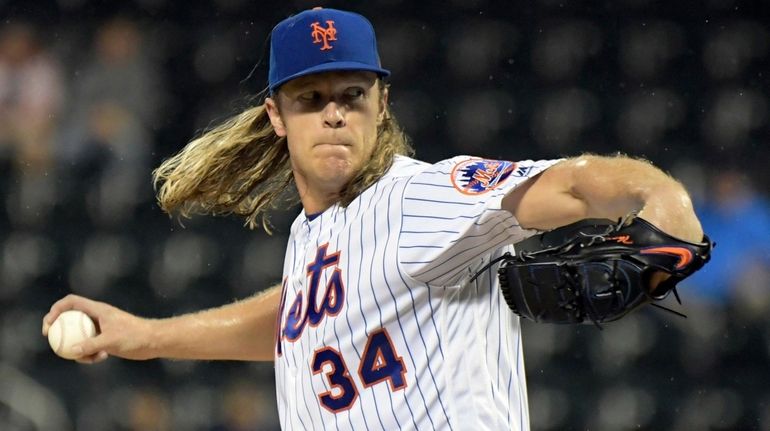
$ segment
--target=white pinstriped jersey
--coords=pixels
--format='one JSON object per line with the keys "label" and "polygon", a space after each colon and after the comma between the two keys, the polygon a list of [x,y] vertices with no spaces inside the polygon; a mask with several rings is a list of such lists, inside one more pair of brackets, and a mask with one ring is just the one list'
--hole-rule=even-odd
{"label": "white pinstriped jersey", "polygon": [[468,281],[486,262],[512,249],[510,245],[535,233],[520,228],[512,215],[500,207],[503,195],[557,161],[503,162],[460,156],[431,165],[398,155],[388,173],[345,208],[336,204],[311,220],[302,212],[293,223],[286,253],[275,361],[279,415],[283,430],[353,429],[358,430],[437,429],[460,430],[529,430],[529,422],[519,320],[508,308],[499,291],[495,265],[472,282]]}

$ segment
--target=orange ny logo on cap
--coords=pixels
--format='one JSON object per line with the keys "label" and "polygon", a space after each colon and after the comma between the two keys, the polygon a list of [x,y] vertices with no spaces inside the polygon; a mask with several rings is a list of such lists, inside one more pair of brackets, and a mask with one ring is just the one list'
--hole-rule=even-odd
{"label": "orange ny logo on cap", "polygon": [[325,28],[321,27],[319,22],[315,22],[310,25],[312,30],[311,35],[313,38],[313,44],[324,43],[320,49],[321,50],[329,50],[333,48],[329,43],[329,41],[336,41],[336,35],[337,31],[334,27],[334,21],[330,20],[326,20],[327,27]]}

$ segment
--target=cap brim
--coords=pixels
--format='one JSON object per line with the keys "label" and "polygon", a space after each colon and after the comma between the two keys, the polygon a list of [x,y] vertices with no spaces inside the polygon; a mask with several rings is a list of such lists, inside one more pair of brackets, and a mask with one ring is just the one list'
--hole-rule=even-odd
{"label": "cap brim", "polygon": [[280,86],[289,81],[295,79],[305,76],[318,73],[336,71],[364,71],[373,72],[382,77],[386,77],[390,75],[390,71],[385,69],[372,66],[368,64],[356,62],[329,62],[312,67],[287,77],[273,84],[270,88],[270,93],[274,93]]}

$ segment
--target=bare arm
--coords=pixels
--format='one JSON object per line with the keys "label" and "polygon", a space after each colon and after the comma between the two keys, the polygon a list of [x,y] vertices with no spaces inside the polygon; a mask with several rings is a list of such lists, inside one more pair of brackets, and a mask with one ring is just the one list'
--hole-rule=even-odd
{"label": "bare arm", "polygon": [[693,242],[700,242],[704,234],[694,211],[689,195],[681,184],[648,162],[621,156],[612,157],[582,156],[558,163],[510,193],[503,201],[503,207],[512,213],[524,228],[548,230],[586,218],[603,218],[616,219],[634,211],[639,211],[638,215],[674,237]]}
{"label": "bare arm", "polygon": [[105,359],[110,355],[137,360],[157,358],[253,360],[268,361],[273,360],[275,327],[282,286],[275,286],[263,292],[247,299],[216,308],[164,319],[147,319],[138,317],[107,304],[75,295],[70,295],[56,302],[43,320],[43,335],[47,335],[49,327],[61,312],[72,309],[82,310],[92,317],[100,331],[99,335],[82,343],[83,355],[79,362],[97,362]]}

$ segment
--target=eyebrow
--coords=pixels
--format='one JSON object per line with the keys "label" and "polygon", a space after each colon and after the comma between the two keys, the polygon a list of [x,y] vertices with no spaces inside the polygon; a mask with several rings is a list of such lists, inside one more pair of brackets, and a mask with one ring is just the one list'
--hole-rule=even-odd
{"label": "eyebrow", "polygon": [[[303,81],[295,83],[293,87],[293,91],[301,91],[313,86],[321,79],[318,77],[313,75],[309,75],[308,77],[299,78],[304,80]],[[350,85],[355,85],[368,86],[370,82],[369,78],[365,74],[357,72],[347,74]]]}

